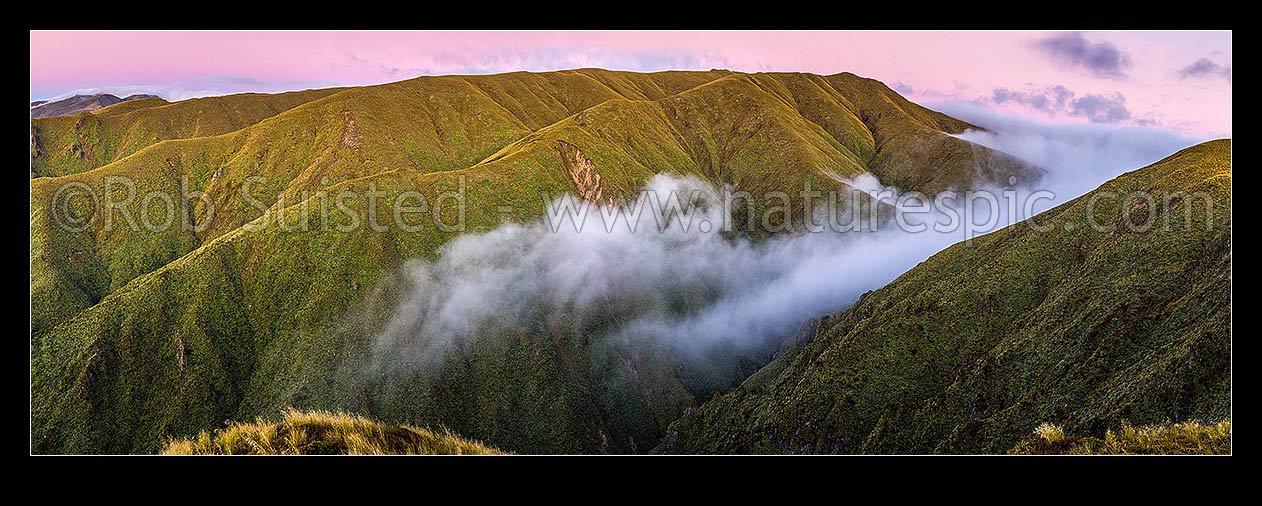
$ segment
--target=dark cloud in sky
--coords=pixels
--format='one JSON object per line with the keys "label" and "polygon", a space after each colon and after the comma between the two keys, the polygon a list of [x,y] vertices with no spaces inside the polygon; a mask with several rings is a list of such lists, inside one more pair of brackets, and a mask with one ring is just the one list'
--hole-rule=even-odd
{"label": "dark cloud in sky", "polygon": [[991,101],[997,104],[1012,102],[1027,106],[1035,109],[1054,114],[1063,111],[1076,94],[1062,85],[1055,85],[1039,91],[1016,91],[1005,88],[996,88],[992,93]]}
{"label": "dark cloud in sky", "polygon": [[1132,114],[1126,106],[1126,99],[1121,93],[1115,93],[1111,95],[1095,94],[1080,95],[1062,85],[1054,85],[1047,88],[1023,91],[1000,88],[993,89],[990,102],[996,104],[1012,103],[1038,110],[1053,116],[1074,116],[1086,118],[1093,123],[1116,124],[1132,118]]}
{"label": "dark cloud in sky", "polygon": [[1053,62],[1067,69],[1083,71],[1095,76],[1112,79],[1127,79],[1126,71],[1133,65],[1130,56],[1109,42],[1088,40],[1082,33],[1072,32],[1052,36],[1035,42],[1034,47],[1050,57]]}
{"label": "dark cloud in sky", "polygon": [[1073,100],[1070,104],[1070,115],[1085,117],[1093,123],[1115,124],[1131,118],[1131,113],[1125,104],[1126,98],[1118,92],[1110,96],[1098,94],[1088,94]]}
{"label": "dark cloud in sky", "polygon": [[1221,77],[1229,81],[1232,79],[1232,70],[1231,66],[1217,63],[1207,58],[1203,57],[1190,64],[1180,69],[1179,74],[1181,78],[1185,78]]}

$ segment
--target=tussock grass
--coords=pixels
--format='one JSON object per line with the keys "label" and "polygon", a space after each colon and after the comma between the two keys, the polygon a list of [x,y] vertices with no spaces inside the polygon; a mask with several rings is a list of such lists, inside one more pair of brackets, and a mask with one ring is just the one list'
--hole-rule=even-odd
{"label": "tussock grass", "polygon": [[389,425],[362,416],[340,412],[314,411],[301,411],[290,409],[284,412],[280,423],[263,420],[244,423],[237,423],[213,433],[203,432],[191,439],[171,440],[161,454],[170,455],[307,455],[330,454],[368,455],[486,455],[503,454],[500,451],[461,437],[448,431],[438,432],[406,425]]}
{"label": "tussock grass", "polygon": [[1048,423],[1044,423],[1035,429],[1035,433],[1042,439],[1050,444],[1055,444],[1065,440],[1065,435],[1063,429],[1056,425]]}
{"label": "tussock grass", "polygon": [[1231,420],[1224,420],[1217,423],[1207,424],[1196,421],[1135,427],[1127,425],[1116,431],[1107,431],[1104,438],[1086,437],[1066,437],[1064,431],[1058,426],[1046,423],[1037,428],[1033,437],[1018,444],[1008,453],[1019,455],[1181,455],[1198,454],[1215,455],[1231,453]]}

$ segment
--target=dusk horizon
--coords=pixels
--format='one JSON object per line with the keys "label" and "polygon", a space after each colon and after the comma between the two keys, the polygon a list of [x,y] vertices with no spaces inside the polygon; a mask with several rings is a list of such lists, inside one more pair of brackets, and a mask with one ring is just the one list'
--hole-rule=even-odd
{"label": "dusk horizon", "polygon": [[171,100],[249,92],[271,93],[309,89],[382,84],[424,76],[493,74],[520,71],[540,72],[590,68],[644,72],[725,69],[742,72],[800,72],[827,75],[846,72],[880,80],[911,100],[925,104],[957,102],[979,105],[1000,113],[1057,123],[1082,123],[1155,128],[1199,139],[1231,136],[1231,32],[709,32],[705,31],[485,32],[36,32],[31,33],[32,50],[42,56],[31,61],[31,101],[61,98],[78,93],[153,94]]}

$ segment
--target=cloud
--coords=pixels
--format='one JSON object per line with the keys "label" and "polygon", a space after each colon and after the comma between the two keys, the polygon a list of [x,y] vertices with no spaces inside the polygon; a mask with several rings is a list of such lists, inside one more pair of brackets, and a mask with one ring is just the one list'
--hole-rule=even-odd
{"label": "cloud", "polygon": [[251,92],[270,93],[278,93],[294,90],[335,87],[341,84],[330,81],[287,80],[283,81],[264,81],[245,76],[214,76],[205,78],[187,80],[173,84],[128,84],[81,88],[49,97],[31,97],[34,99],[57,100],[75,95],[91,95],[101,93],[107,93],[122,97],[134,94],[146,94],[155,95],[172,102],[195,98]]}
{"label": "cloud", "polygon": [[906,96],[915,94],[916,90],[911,86],[901,81],[896,81],[889,85],[890,88],[902,95]]}
{"label": "cloud", "polygon": [[1131,113],[1125,104],[1126,100],[1124,96],[1119,93],[1114,93],[1111,97],[1098,94],[1089,94],[1074,100],[1070,103],[1070,115],[1084,117],[1093,123],[1102,123],[1115,124],[1131,118]]}
{"label": "cloud", "polygon": [[185,99],[229,94],[228,92],[217,89],[190,89],[179,86],[153,85],[118,85],[77,89],[48,98],[47,101],[55,101],[77,95],[92,95],[106,93],[121,97],[136,94],[147,94],[154,95],[169,101],[177,101]]}
{"label": "cloud", "polygon": [[[1020,91],[1003,88],[995,88],[987,101],[995,105],[1016,104],[1040,111],[1050,116],[1064,116],[1084,118],[1093,123],[1118,124],[1132,119],[1133,115],[1126,105],[1126,98],[1119,92],[1111,95],[1097,94],[1088,94],[1080,96],[1075,92],[1062,85],[1055,85],[1044,88]],[[1151,124],[1152,120],[1146,119],[1142,122]]]}
{"label": "cloud", "polygon": [[1015,103],[1053,114],[1064,109],[1072,100],[1076,94],[1062,85],[1055,85],[1040,91],[1016,91],[1005,88],[997,88],[992,91],[991,101],[997,104]]}
{"label": "cloud", "polygon": [[1226,79],[1229,83],[1232,78],[1232,69],[1230,65],[1223,65],[1215,62],[1207,58],[1203,57],[1179,70],[1179,76],[1184,79],[1191,78],[1200,78],[1217,76]]}
{"label": "cloud", "polygon": [[1133,65],[1130,56],[1107,41],[1094,42],[1087,39],[1080,33],[1072,32],[1052,36],[1035,42],[1034,47],[1050,57],[1053,62],[1064,68],[1083,71],[1097,77],[1122,80],[1128,78],[1126,71]]}
{"label": "cloud", "polygon": [[[834,231],[786,233],[761,242],[726,236],[698,224],[723,222],[723,205],[708,205],[692,218],[666,222],[672,225],[631,227],[626,219],[615,219],[611,229],[594,209],[580,231],[567,222],[558,227],[546,221],[503,225],[487,233],[462,235],[442,247],[437,258],[420,258],[407,263],[405,294],[375,342],[381,367],[432,370],[480,339],[508,342],[535,334],[559,341],[575,335],[592,344],[592,352],[633,358],[638,350],[670,350],[687,376],[727,370],[721,362],[738,358],[766,360],[766,353],[809,326],[809,320],[849,306],[865,291],[879,288],[938,251],[964,238],[959,232],[919,231],[886,228],[878,232],[844,232]],[[990,130],[966,132],[959,137],[1021,157],[1049,170],[1037,189],[1050,191],[1056,196],[1037,210],[1043,210],[1077,196],[1122,173],[1154,162],[1194,142],[1156,129],[1099,125],[1057,125],[1000,115],[980,105],[957,102],[939,109]],[[659,174],[646,188],[660,197],[698,194],[711,203],[719,190],[693,178]],[[846,184],[869,193],[892,189],[867,174]]]}
{"label": "cloud", "polygon": [[344,66],[366,68],[394,80],[427,75],[467,74],[487,74],[520,71],[540,72],[586,68],[648,72],[667,70],[699,70],[731,67],[732,63],[723,53],[711,50],[691,50],[676,48],[665,50],[630,50],[613,46],[584,44],[579,46],[531,47],[516,47],[512,46],[486,47],[470,46],[424,52],[400,54],[385,58],[375,58],[343,50]]}
{"label": "cloud", "polygon": [[[573,221],[507,224],[487,233],[463,235],[444,246],[438,259],[417,259],[407,266],[411,289],[377,342],[383,355],[402,359],[407,366],[433,367],[447,354],[478,338],[499,338],[537,331],[544,322],[550,335],[583,335],[593,343],[623,349],[665,346],[691,367],[707,371],[730,352],[746,358],[765,356],[810,320],[851,304],[862,292],[881,286],[934,253],[959,240],[961,232],[905,233],[897,230],[844,233],[830,230],[786,235],[759,243],[723,234],[719,226],[705,226],[725,222],[718,189],[694,178],[660,174],[649,181],[647,207],[636,203],[609,213],[623,216],[606,223],[603,211],[590,210],[575,228]],[[669,202],[673,197],[707,203],[672,220],[663,211],[648,211],[651,218],[629,219],[639,215],[634,209],[653,209],[656,201]]]}
{"label": "cloud", "polygon": [[[1177,151],[1208,139],[1184,137],[1162,129],[1139,126],[1124,126],[1101,124],[1054,124],[1002,113],[977,103],[956,101],[933,104],[934,109],[985,128],[988,132],[970,131],[958,136],[966,140],[1008,153],[1048,169],[1052,176],[1040,182],[1041,188],[1069,197],[1082,194],[1125,172],[1151,164]],[[1142,124],[1146,120],[1137,120],[1135,124]]]}

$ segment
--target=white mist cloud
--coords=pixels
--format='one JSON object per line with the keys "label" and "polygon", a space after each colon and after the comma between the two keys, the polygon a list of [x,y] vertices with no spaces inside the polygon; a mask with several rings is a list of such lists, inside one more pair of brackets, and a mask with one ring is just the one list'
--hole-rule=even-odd
{"label": "white mist cloud", "polygon": [[[662,230],[659,219],[642,220],[633,230],[625,220],[607,228],[613,208],[588,213],[580,232],[570,223],[508,224],[486,233],[461,236],[444,246],[436,260],[416,260],[407,265],[413,286],[380,338],[379,345],[411,357],[416,364],[433,364],[453,346],[474,339],[497,339],[510,334],[571,332],[591,337],[593,343],[664,343],[686,358],[706,357],[715,348],[764,357],[811,319],[845,308],[864,292],[881,287],[940,250],[967,237],[965,229],[910,232],[892,224],[881,231],[786,233],[758,243],[718,231],[724,218],[718,190],[694,178],[660,175],[649,183],[648,190],[662,200],[672,194],[697,196],[704,205],[687,220],[675,220]],[[1001,117],[984,110],[944,107],[950,113],[991,130],[965,133],[962,138],[1024,158],[1049,170],[1038,188],[994,189],[990,195],[1022,200],[1037,190],[1052,190],[1056,198],[1039,202],[1036,212],[1071,199],[1124,172],[1144,166],[1189,145],[1193,141],[1155,130],[1091,125],[1063,126]],[[972,223],[999,222],[1028,217],[1001,201],[971,208],[982,215],[994,208],[1000,216],[971,216]],[[843,182],[867,193],[905,194],[867,175]],[[925,214],[921,222],[943,223],[947,214],[969,207],[963,193],[957,203]]]}
{"label": "white mist cloud", "polygon": [[[381,344],[394,349],[402,342],[419,364],[432,364],[453,345],[465,340],[494,338],[508,332],[557,331],[557,327],[596,333],[592,341],[625,344],[652,341],[683,353],[685,358],[700,358],[719,348],[753,356],[767,352],[809,320],[842,308],[866,291],[880,286],[957,239],[951,234],[913,234],[894,231],[841,233],[832,231],[783,235],[761,243],[720,233],[724,220],[719,191],[698,179],[659,175],[649,183],[642,208],[590,210],[577,228],[574,221],[505,225],[486,233],[461,236],[444,246],[437,261],[412,261],[407,267],[414,287],[383,334]],[[701,204],[690,213],[672,215],[654,202],[669,202],[677,196],[692,197]]]}
{"label": "white mist cloud", "polygon": [[51,102],[77,95],[92,95],[102,93],[107,93],[122,97],[135,94],[145,94],[156,95],[168,101],[173,102],[196,98],[255,92],[262,93],[279,93],[298,90],[335,87],[338,83],[324,80],[318,81],[294,80],[267,82],[245,76],[214,76],[172,84],[131,84],[104,86],[78,89],[46,99]]}
{"label": "white mist cloud", "polygon": [[1205,140],[1183,137],[1161,129],[1093,124],[1056,124],[1000,114],[979,104],[970,102],[948,102],[931,105],[932,108],[990,130],[990,132],[970,131],[957,137],[1008,153],[1048,169],[1049,175],[1039,188],[1055,192],[1060,202],[1078,196],[1123,173],[1149,165],[1179,150]]}
{"label": "white mist cloud", "polygon": [[180,86],[158,85],[119,85],[102,87],[84,88],[78,89],[46,99],[48,101],[56,101],[76,95],[92,95],[106,93],[121,97],[137,94],[146,94],[155,95],[172,102],[193,98],[226,95],[230,92],[214,89],[190,89]]}

